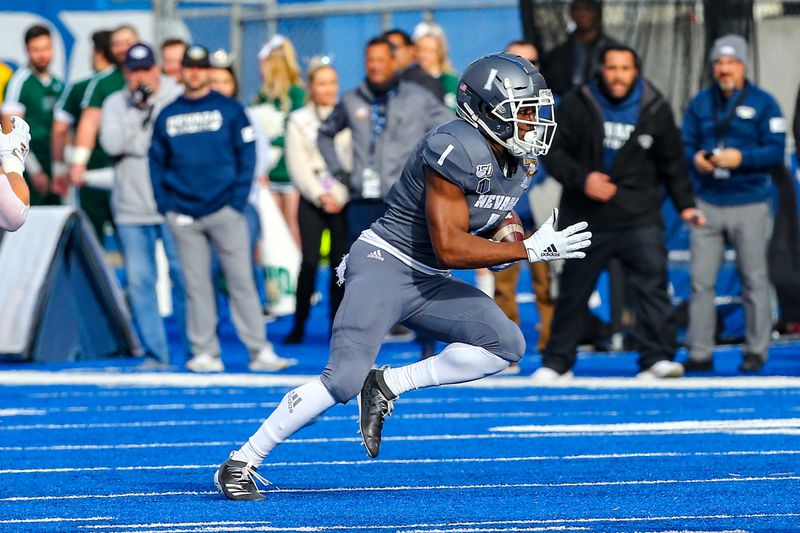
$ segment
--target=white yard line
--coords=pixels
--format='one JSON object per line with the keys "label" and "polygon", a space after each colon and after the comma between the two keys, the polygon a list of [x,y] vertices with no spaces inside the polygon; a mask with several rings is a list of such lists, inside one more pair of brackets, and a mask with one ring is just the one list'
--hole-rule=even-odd
{"label": "white yard line", "polygon": [[566,432],[587,433],[598,433],[602,434],[620,432],[627,432],[631,433],[661,431],[671,432],[696,431],[705,431],[714,432],[736,430],[760,430],[781,428],[800,429],[800,418],[786,418],[788,419],[718,420],[690,420],[663,422],[622,423],[610,424],[595,424],[523,425],[491,427],[489,432],[506,432],[521,433],[525,432],[546,433],[562,433]]}
{"label": "white yard line", "polygon": [[[25,385],[47,386],[62,385],[93,385],[105,387],[143,386],[150,387],[292,387],[304,384],[319,377],[315,375],[278,375],[222,373],[218,374],[165,373],[122,373],[75,371],[47,371],[0,371],[0,385],[16,386]],[[532,383],[528,377],[493,377],[456,386],[461,387],[483,389],[553,388],[564,389],[656,389],[675,390],[698,389],[755,389],[800,388],[800,377],[776,376],[761,376],[757,377],[736,377],[688,378],[668,380],[639,380],[635,378],[578,378],[547,387]]]}
{"label": "white yard line", "polygon": [[[390,486],[335,487],[311,489],[282,489],[276,488],[267,492],[274,494],[318,494],[356,492],[452,491],[534,488],[559,488],[613,486],[634,486],[735,483],[800,481],[800,476],[788,476],[777,477],[763,476],[696,479],[625,480],[613,480],[578,482],[546,483],[479,484],[459,485],[439,485],[417,486],[412,485]],[[139,492],[112,494],[89,494],[30,496],[20,496],[0,498],[0,502],[58,501],[59,500],[127,498],[182,496],[205,496],[218,494],[212,491],[171,491],[169,492]]]}
{"label": "white yard line", "polygon": [[[386,459],[319,461],[269,462],[264,464],[265,469],[281,467],[362,466],[437,464],[530,462],[553,461],[580,461],[669,458],[717,457],[782,456],[791,456],[800,455],[800,450],[762,450],[707,452],[651,452],[600,454],[501,457],[470,457],[427,459]],[[188,465],[117,466],[73,467],[22,469],[0,469],[0,475],[27,474],[123,471],[199,470],[216,469],[219,464],[186,464]]]}
{"label": "white yard line", "polygon": [[0,524],[11,524],[15,525],[20,524],[55,523],[70,522],[86,522],[106,520],[111,520],[115,517],[105,516],[97,516],[93,517],[80,518],[54,517],[21,519],[0,519]]}
{"label": "white yard line", "polygon": [[[628,523],[637,522],[664,522],[696,520],[732,520],[774,518],[793,518],[800,517],[800,513],[756,513],[752,514],[681,515],[663,516],[623,517],[618,516],[563,519],[537,519],[443,522],[390,525],[333,525],[313,526],[303,525],[292,527],[269,527],[269,529],[254,529],[261,531],[305,531],[309,532],[351,530],[395,530],[405,533],[417,531],[431,533],[429,528],[460,527],[486,527],[506,525],[514,526],[537,525],[552,525],[556,527],[566,524],[588,524],[624,522]],[[157,522],[159,523],[93,525],[79,526],[80,529],[128,529],[142,533],[144,528],[159,528],[152,531],[164,532],[164,528],[192,527],[208,525],[237,527],[256,524],[233,522],[214,522],[208,523],[186,522]],[[240,529],[223,529],[222,531],[240,531]]]}

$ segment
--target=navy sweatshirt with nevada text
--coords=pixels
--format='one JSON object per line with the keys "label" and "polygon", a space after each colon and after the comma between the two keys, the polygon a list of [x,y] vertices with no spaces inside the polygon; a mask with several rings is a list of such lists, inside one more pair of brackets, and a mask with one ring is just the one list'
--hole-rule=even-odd
{"label": "navy sweatshirt with nevada text", "polygon": [[212,91],[199,99],[190,99],[182,96],[163,109],[156,119],[149,155],[150,172],[154,195],[159,212],[164,214],[170,211],[195,217],[200,217],[213,213],[226,206],[230,206],[239,211],[244,210],[252,182],[255,164],[255,147],[253,130],[241,104],[232,99]]}

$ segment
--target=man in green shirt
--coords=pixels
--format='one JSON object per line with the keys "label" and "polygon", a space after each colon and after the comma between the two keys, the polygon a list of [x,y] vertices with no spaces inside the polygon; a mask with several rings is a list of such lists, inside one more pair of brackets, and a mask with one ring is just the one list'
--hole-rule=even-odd
{"label": "man in green shirt", "polygon": [[[81,103],[88,88],[98,74],[114,69],[114,58],[111,52],[111,30],[96,31],[92,36],[93,48],[91,61],[95,75],[76,82],[67,86],[55,106],[51,148],[52,148],[54,190],[63,196],[66,192],[69,181],[67,158],[65,152],[68,136],[80,120],[82,113]],[[106,221],[113,224],[110,206],[110,192],[109,188],[95,187],[87,184],[78,190],[78,206],[87,214],[101,243],[104,236],[103,229]],[[87,163],[87,170],[107,169],[112,172],[113,160],[105,152],[99,144],[95,144]]]}
{"label": "man in green shirt", "polygon": [[25,176],[30,185],[31,205],[56,205],[60,203],[59,197],[51,192],[51,169],[50,146],[51,130],[53,119],[53,108],[63,89],[63,83],[48,71],[53,55],[51,33],[47,27],[35,24],[25,32],[25,41],[29,64],[17,71],[6,86],[2,112],[3,123],[8,127],[11,116],[21,116],[30,125],[31,151],[27,159]]}
{"label": "man in green shirt", "polygon": [[80,105],[82,112],[76,130],[72,164],[69,171],[70,182],[77,187],[82,187],[85,183],[85,175],[92,152],[96,144],[102,116],[102,104],[109,95],[125,87],[125,80],[119,66],[123,62],[128,49],[139,40],[137,32],[132,26],[123,25],[113,31],[111,37],[111,51],[116,65],[103,72],[98,72],[92,79],[87,87]]}

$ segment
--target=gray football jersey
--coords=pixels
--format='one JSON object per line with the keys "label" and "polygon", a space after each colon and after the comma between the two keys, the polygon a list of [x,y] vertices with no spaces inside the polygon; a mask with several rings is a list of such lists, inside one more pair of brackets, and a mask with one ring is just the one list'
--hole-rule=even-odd
{"label": "gray football jersey", "polygon": [[479,131],[463,120],[457,119],[430,130],[415,148],[405,165],[400,178],[393,186],[386,197],[387,212],[370,227],[376,234],[413,259],[433,268],[441,268],[437,261],[429,234],[425,210],[425,190],[424,167],[429,167],[460,188],[464,193],[469,210],[469,231],[474,234],[488,234],[497,227],[527,189],[536,165],[536,160],[522,162],[513,169],[508,170],[510,177],[506,177],[491,149],[489,143]]}

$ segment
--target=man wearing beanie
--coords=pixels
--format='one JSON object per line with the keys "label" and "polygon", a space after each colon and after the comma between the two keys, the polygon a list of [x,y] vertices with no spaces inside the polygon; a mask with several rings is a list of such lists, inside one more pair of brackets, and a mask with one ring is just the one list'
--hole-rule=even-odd
{"label": "man wearing beanie", "polygon": [[233,321],[238,335],[250,354],[249,368],[254,371],[276,371],[290,366],[294,362],[277,356],[266,338],[261,309],[252,274],[247,224],[243,212],[247,204],[255,167],[255,135],[241,104],[210,89],[210,62],[208,52],[204,47],[193,45],[187,48],[182,61],[182,77],[185,88],[184,95],[163,109],[156,120],[149,155],[151,181],[158,211],[165,215],[177,244],[186,290],[187,335],[191,346],[192,358],[185,366],[195,372],[222,371],[221,348],[216,334],[217,318],[211,274],[211,244],[217,253],[229,290]]}
{"label": "man wearing beanie", "polygon": [[771,222],[770,201],[772,193],[770,168],[783,163],[786,125],[778,104],[772,95],[745,79],[748,58],[746,41],[739,35],[727,35],[715,40],[710,55],[714,84],[702,91],[690,102],[684,118],[683,133],[685,156],[694,175],[699,208],[706,212],[707,222],[703,227],[693,228],[691,238],[691,267],[692,289],[689,330],[689,357],[685,364],[686,371],[713,370],[712,356],[716,317],[714,303],[716,278],[724,257],[725,247],[728,243],[735,249],[737,270],[742,283],[742,299],[746,318],[744,355],[740,370],[744,372],[760,371],[765,363],[772,325],[767,264],[767,251]]}

